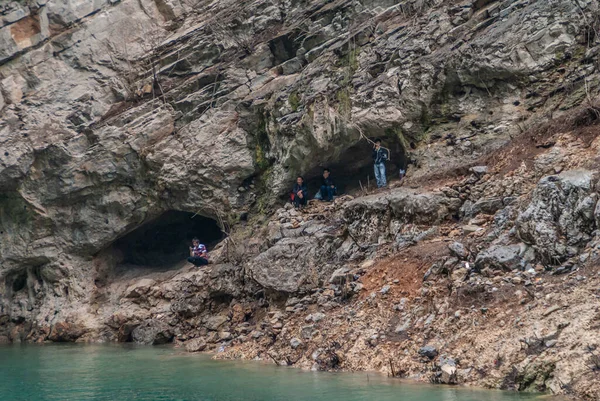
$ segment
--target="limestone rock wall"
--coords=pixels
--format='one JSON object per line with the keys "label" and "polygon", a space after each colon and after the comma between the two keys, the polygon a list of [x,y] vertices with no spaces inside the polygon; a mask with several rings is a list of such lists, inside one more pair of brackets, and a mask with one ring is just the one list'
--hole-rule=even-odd
{"label": "limestone rock wall", "polygon": [[[120,260],[110,249],[114,241],[166,210],[181,210],[228,221],[247,211],[252,217],[268,215],[298,173],[314,179],[322,166],[334,166],[337,176],[353,178],[370,165],[370,147],[363,137],[381,136],[392,151],[394,168],[411,163],[411,175],[423,185],[436,174],[466,167],[547,118],[565,113],[588,100],[599,84],[596,64],[598,5],[594,0],[505,0],[501,1],[383,0],[258,0],[254,1],[162,0],[34,0],[0,2],[0,320],[14,325],[41,325],[43,330],[76,316],[88,328],[101,331],[105,321],[94,317],[103,301],[99,288]],[[365,248],[393,237],[399,247],[411,241],[400,228],[408,224],[436,224],[444,219],[478,213],[463,207],[466,202],[490,213],[509,205],[513,191],[501,199],[497,190],[492,200],[479,193],[400,192],[390,197],[354,200],[346,216],[372,219],[373,224],[351,223],[345,232],[338,225],[330,232],[317,224],[296,233],[272,226],[268,238],[241,237],[227,249],[246,244],[253,262],[249,267],[237,262],[231,274],[250,292],[270,291],[290,293],[312,289],[345,261],[364,256]],[[563,198],[587,236],[591,235],[593,200],[568,193],[549,182],[537,192]],[[546,248],[532,220],[547,220],[548,242],[557,220],[534,205],[519,216],[518,232],[541,251]],[[549,256],[565,258],[572,243],[559,240]],[[236,280],[213,292],[225,297],[239,296]],[[291,270],[290,261],[298,259],[307,270]]]}

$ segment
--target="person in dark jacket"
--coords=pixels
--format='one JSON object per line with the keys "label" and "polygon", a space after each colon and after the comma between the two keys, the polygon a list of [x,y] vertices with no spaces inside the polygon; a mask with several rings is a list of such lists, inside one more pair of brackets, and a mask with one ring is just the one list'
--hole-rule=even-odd
{"label": "person in dark jacket", "polygon": [[336,188],[332,179],[330,175],[331,173],[329,169],[325,168],[323,172],[322,183],[320,190],[322,200],[329,202],[333,201],[333,198],[336,192]]}
{"label": "person in dark jacket", "polygon": [[381,139],[377,138],[373,149],[372,155],[374,163],[374,168],[375,176],[378,188],[382,188],[387,185],[386,176],[386,170],[385,163],[388,159],[389,155],[387,150],[381,146]]}
{"label": "person in dark jacket", "polygon": [[303,177],[298,175],[297,181],[293,188],[293,200],[294,204],[297,209],[301,209],[302,207],[306,206],[308,197],[308,191],[307,187],[304,183]]}

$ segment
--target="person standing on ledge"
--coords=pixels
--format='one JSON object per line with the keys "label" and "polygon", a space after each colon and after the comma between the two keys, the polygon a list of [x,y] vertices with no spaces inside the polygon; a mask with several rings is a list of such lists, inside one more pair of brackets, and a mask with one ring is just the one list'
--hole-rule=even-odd
{"label": "person standing on ledge", "polygon": [[375,176],[378,188],[386,187],[387,183],[386,178],[386,170],[385,163],[388,159],[389,155],[387,150],[381,146],[381,139],[377,137],[373,150],[372,155],[374,162],[374,168]]}
{"label": "person standing on ledge", "polygon": [[193,264],[198,267],[204,265],[208,265],[208,255],[206,247],[203,243],[202,245],[197,237],[192,240],[192,246],[189,248],[190,252],[190,257],[188,257],[187,261]]}

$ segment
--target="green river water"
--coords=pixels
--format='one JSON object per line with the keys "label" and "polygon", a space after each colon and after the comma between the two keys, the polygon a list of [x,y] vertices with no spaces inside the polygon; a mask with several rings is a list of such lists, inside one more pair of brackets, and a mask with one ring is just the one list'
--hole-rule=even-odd
{"label": "green river water", "polygon": [[192,355],[170,347],[143,347],[116,345],[66,345],[55,344],[51,345],[0,346],[0,401],[91,400],[130,401],[186,400],[209,401],[322,401],[499,401],[534,400],[536,396],[494,391],[474,390],[460,387],[432,386],[391,379],[375,373],[337,373],[311,372],[256,362],[212,361],[208,355]]}

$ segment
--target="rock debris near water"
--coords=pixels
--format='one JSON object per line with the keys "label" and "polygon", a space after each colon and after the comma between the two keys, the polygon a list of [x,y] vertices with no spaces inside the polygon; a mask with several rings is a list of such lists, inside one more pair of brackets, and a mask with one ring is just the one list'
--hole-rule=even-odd
{"label": "rock debris near water", "polygon": [[429,359],[434,359],[438,354],[438,352],[436,348],[432,346],[428,345],[427,346],[421,347],[418,352],[420,353],[418,354]]}
{"label": "rock debris near water", "polygon": [[[0,1],[0,343],[59,341],[172,343],[191,352],[214,352],[217,358],[257,359],[314,370],[373,370],[428,382],[563,394],[587,400],[600,399],[598,335],[600,233],[598,107],[598,5],[591,0],[421,1],[187,1]],[[312,196],[317,192],[323,167],[330,167],[339,191],[334,202],[312,201],[301,211],[285,200],[298,175],[304,175]],[[388,188],[376,190],[372,172],[371,145],[364,138],[381,137],[390,152]],[[200,236],[209,246],[211,264],[198,269],[185,261],[191,237]]]}

